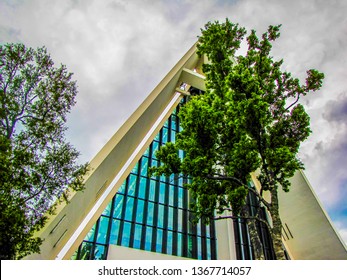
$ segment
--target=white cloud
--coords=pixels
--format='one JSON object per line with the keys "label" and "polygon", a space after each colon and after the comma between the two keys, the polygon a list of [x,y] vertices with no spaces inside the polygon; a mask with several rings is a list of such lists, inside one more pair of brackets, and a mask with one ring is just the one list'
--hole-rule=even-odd
{"label": "white cloud", "polygon": [[[196,40],[200,30],[207,21],[223,20],[227,17],[245,27],[255,29],[261,34],[271,24],[282,24],[281,37],[274,45],[274,58],[284,58],[284,68],[303,80],[308,69],[315,68],[325,73],[326,77],[322,91],[307,97],[303,101],[311,117],[313,134],[303,146],[301,155],[306,165],[306,172],[314,188],[329,211],[341,205],[347,198],[345,187],[346,146],[347,132],[344,126],[345,118],[329,119],[339,107],[341,93],[347,92],[347,83],[345,79],[345,66],[347,62],[347,16],[347,1],[303,1],[299,0],[285,1],[272,0],[262,1],[249,0],[237,1],[183,1],[136,0],[131,1],[117,0],[68,0],[50,1],[38,0],[0,1],[0,42],[19,41],[35,47],[46,45],[56,63],[64,63],[77,79],[79,88],[78,102],[69,119],[70,130],[68,135],[71,140],[83,154],[83,160],[90,160],[137,107]],[[345,231],[347,225],[345,221],[341,230]]]}

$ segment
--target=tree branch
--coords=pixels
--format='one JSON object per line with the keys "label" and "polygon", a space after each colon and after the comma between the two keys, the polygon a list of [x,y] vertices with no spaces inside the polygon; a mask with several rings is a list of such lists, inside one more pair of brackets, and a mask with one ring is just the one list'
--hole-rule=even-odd
{"label": "tree branch", "polygon": [[218,180],[224,180],[233,181],[243,186],[256,195],[261,202],[269,209],[271,207],[271,203],[267,202],[257,191],[245,184],[240,180],[237,178],[229,176],[225,176],[220,174],[214,174],[218,176],[219,177],[211,176],[207,176],[207,179]]}

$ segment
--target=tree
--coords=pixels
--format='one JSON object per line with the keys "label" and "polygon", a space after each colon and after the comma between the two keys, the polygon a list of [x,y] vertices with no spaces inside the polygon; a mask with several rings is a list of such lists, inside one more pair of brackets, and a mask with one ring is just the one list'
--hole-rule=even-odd
{"label": "tree", "polygon": [[[206,76],[206,93],[199,95],[191,96],[187,103],[181,110],[179,116],[183,131],[178,134],[176,143],[168,143],[157,152],[157,157],[163,163],[160,167],[152,168],[151,172],[158,174],[178,173],[191,178],[191,183],[187,185],[194,199],[192,207],[198,218],[214,219],[216,211],[221,214],[226,210],[231,210],[234,217],[242,217],[247,219],[256,258],[260,259],[264,258],[255,221],[267,224],[272,237],[276,259],[285,259],[281,236],[282,225],[279,213],[278,188],[289,191],[290,184],[289,179],[299,169],[304,167],[297,155],[301,142],[305,140],[311,132],[309,126],[310,120],[303,106],[297,101],[311,91],[317,91],[321,86],[324,75],[313,69],[308,71],[305,85],[289,73],[281,70],[283,60],[274,61],[270,54],[272,44],[280,35],[280,26],[270,26],[259,40],[254,30],[247,36],[248,50],[245,55],[235,55],[246,34],[246,29],[227,20],[223,23],[215,22],[206,24],[198,41],[197,51],[200,56],[206,55],[209,63],[203,65],[203,71]],[[246,196],[250,191],[258,197],[258,212],[251,215],[245,206]],[[258,192],[249,185],[251,172],[257,172],[261,188]],[[259,214],[260,206],[265,206],[272,220],[272,227],[268,222],[261,219]],[[182,161],[178,156],[178,150],[185,150],[186,156]],[[271,200],[267,201],[263,196],[264,192],[269,192]]]}
{"label": "tree", "polygon": [[45,213],[53,213],[57,201],[68,200],[69,190],[78,191],[83,189],[83,176],[87,170],[87,164],[78,164],[77,160],[79,153],[71,144],[66,141],[64,134],[66,130],[66,116],[74,104],[77,91],[76,82],[71,80],[72,74],[68,72],[65,66],[55,67],[52,60],[44,47],[36,50],[26,47],[22,44],[6,44],[0,46],[0,183],[0,194],[1,198],[0,207],[0,254],[1,259],[19,259],[31,253],[38,252],[42,239],[33,236],[35,232],[43,227],[46,221]]}

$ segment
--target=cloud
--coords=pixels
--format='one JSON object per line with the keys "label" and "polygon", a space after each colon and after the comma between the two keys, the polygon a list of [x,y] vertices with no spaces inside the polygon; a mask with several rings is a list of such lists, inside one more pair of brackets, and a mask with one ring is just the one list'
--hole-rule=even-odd
{"label": "cloud", "polygon": [[340,226],[343,232],[347,230],[346,213],[339,211],[347,199],[345,167],[347,166],[346,127],[346,101],[347,83],[345,79],[345,67],[347,63],[347,19],[345,15],[347,8],[347,1],[306,1],[296,0],[288,1],[268,0],[264,1],[248,0],[239,1],[205,0],[197,1],[183,0],[141,0],[61,0],[57,1],[29,0],[6,1],[0,0],[0,42],[22,42],[33,47],[46,46],[57,64],[63,63],[73,73],[79,88],[77,103],[70,116],[68,138],[82,153],[82,161],[90,160],[124,122],[197,39],[201,28],[209,21],[229,19],[249,29],[255,29],[260,34],[267,30],[268,25],[282,24],[281,36],[273,47],[273,55],[275,59],[284,58],[284,69],[303,80],[308,69],[315,68],[325,73],[326,78],[322,90],[301,99],[311,118],[312,135],[302,146],[300,155],[306,166],[306,174],[330,214],[335,214],[334,219]]}

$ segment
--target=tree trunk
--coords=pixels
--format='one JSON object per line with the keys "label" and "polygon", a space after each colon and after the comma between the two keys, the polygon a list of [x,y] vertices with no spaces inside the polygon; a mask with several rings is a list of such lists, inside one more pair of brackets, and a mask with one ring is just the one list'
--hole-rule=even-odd
{"label": "tree trunk", "polygon": [[247,219],[247,223],[249,231],[251,244],[252,244],[254,253],[254,256],[256,260],[265,260],[263,246],[260,239],[258,229],[257,231],[256,223],[255,219]]}
{"label": "tree trunk", "polygon": [[278,260],[286,260],[282,243],[282,224],[279,212],[278,194],[276,186],[270,189],[271,197],[271,201],[270,212],[272,220],[273,226],[272,233],[271,233],[273,241],[273,245],[277,261]]}

